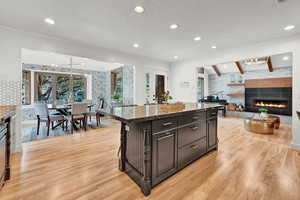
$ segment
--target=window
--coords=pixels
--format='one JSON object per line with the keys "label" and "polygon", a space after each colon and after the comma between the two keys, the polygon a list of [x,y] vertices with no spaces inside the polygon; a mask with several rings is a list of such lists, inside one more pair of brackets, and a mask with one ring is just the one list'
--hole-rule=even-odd
{"label": "window", "polygon": [[198,102],[199,100],[204,98],[204,78],[200,77],[198,77],[197,84],[197,96]]}
{"label": "window", "polygon": [[119,68],[112,71],[111,72],[111,89],[112,101],[115,102],[121,102],[123,98],[123,81],[122,68]]}
{"label": "window", "polygon": [[31,75],[30,71],[27,71],[25,69],[22,73],[22,89],[21,93],[22,97],[22,105],[29,105],[31,102]]}
{"label": "window", "polygon": [[86,89],[87,81],[85,76],[56,73],[40,72],[35,72],[35,101],[44,102],[52,102],[58,100],[67,101],[71,95],[70,93],[71,91],[75,102],[80,102],[86,98]]}
{"label": "window", "polygon": [[150,99],[150,73],[146,73],[146,96],[148,102]]}

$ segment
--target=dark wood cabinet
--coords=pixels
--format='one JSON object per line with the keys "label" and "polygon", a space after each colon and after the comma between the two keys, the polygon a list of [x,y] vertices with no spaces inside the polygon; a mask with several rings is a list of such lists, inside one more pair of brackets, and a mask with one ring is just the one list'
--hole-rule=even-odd
{"label": "dark wood cabinet", "polygon": [[213,117],[207,120],[207,130],[208,146],[208,151],[212,150],[213,149],[217,148],[218,139],[217,136],[217,117]]}
{"label": "dark wood cabinet", "polygon": [[4,183],[4,182],[10,178],[10,117],[1,122],[0,120],[0,190]]}
{"label": "dark wood cabinet", "polygon": [[121,132],[121,141],[119,167],[120,170],[125,172],[140,186],[142,191],[146,196],[150,194],[152,188],[169,177],[185,167],[210,151],[217,148],[218,144],[217,135],[217,109],[211,108],[204,109],[181,113],[175,113],[172,115],[157,116],[153,118],[138,119],[134,121],[122,121]]}
{"label": "dark wood cabinet", "polygon": [[[0,135],[0,185],[4,182],[6,167],[6,134],[5,134],[1,136]],[[1,135],[1,132],[0,134]]]}
{"label": "dark wood cabinet", "polygon": [[177,168],[177,137],[176,130],[171,130],[173,131],[167,131],[153,135],[152,140],[153,149],[152,160],[152,186],[156,185],[157,184],[168,177],[169,176],[176,172]]}

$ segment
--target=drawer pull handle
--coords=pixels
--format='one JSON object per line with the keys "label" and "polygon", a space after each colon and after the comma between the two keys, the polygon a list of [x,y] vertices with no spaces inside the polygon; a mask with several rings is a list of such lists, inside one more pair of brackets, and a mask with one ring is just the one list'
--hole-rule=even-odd
{"label": "drawer pull handle", "polygon": [[200,127],[195,126],[191,128],[193,129],[191,130],[195,131]]}
{"label": "drawer pull handle", "polygon": [[163,123],[163,126],[169,126],[173,124],[172,122],[166,122],[168,123]]}
{"label": "drawer pull handle", "polygon": [[199,117],[196,117],[196,116],[192,118],[195,120],[199,119]]}
{"label": "drawer pull handle", "polygon": [[197,145],[192,145],[191,148],[193,149],[197,149],[201,146]]}
{"label": "drawer pull handle", "polygon": [[217,115],[217,113],[215,112],[213,113],[210,114],[212,115]]}

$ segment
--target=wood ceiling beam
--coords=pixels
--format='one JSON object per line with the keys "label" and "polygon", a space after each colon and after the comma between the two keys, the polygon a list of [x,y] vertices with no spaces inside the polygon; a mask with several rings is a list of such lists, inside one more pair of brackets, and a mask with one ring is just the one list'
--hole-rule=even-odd
{"label": "wood ceiling beam", "polygon": [[267,62],[268,68],[270,72],[273,72],[273,66],[271,58],[272,57],[268,57],[268,61]]}
{"label": "wood ceiling beam", "polygon": [[218,76],[221,76],[221,73],[216,65],[212,65],[212,67]]}
{"label": "wood ceiling beam", "polygon": [[241,64],[239,63],[241,62],[236,61],[235,64],[238,69],[242,75],[243,73],[244,75],[244,71]]}

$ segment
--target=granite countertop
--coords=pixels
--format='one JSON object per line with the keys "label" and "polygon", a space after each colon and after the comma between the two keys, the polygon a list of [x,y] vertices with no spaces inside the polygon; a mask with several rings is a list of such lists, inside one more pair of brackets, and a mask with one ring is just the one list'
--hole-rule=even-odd
{"label": "granite countertop", "polygon": [[8,118],[14,115],[15,115],[16,111],[16,106],[12,106],[14,105],[10,106],[0,106],[0,124],[2,123]]}
{"label": "granite countertop", "polygon": [[145,121],[157,119],[162,117],[166,117],[180,115],[180,114],[195,111],[199,111],[203,110],[204,111],[208,109],[213,108],[223,107],[223,105],[212,103],[179,103],[177,104],[166,104],[146,105],[142,106],[122,107],[116,107],[108,109],[104,109],[100,110],[101,113],[107,115],[111,116],[116,119],[122,121],[128,122],[135,121]]}

